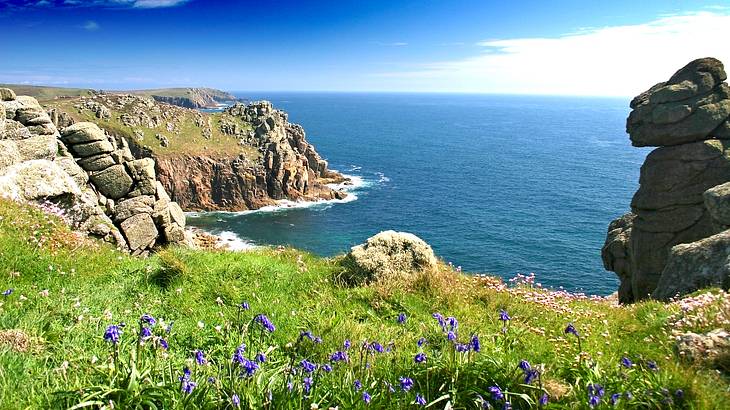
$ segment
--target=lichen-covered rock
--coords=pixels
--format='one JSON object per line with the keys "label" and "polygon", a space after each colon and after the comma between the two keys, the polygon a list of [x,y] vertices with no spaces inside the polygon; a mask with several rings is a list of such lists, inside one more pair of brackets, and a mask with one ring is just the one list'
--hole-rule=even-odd
{"label": "lichen-covered rock", "polygon": [[0,101],[10,101],[15,100],[16,96],[15,92],[13,90],[6,88],[0,88]]}
{"label": "lichen-covered rock", "polygon": [[412,283],[421,273],[433,271],[437,265],[437,260],[430,246],[415,235],[409,233],[390,231],[384,231],[370,238],[363,244],[355,246],[345,258],[344,264],[348,270],[347,281],[356,284],[378,281]]}
{"label": "lichen-covered rock", "polygon": [[705,191],[703,196],[705,206],[708,210],[715,226],[720,230],[728,229],[730,226],[730,182],[718,185]]}
{"label": "lichen-covered rock", "polygon": [[630,302],[633,298],[631,271],[631,261],[629,241],[631,237],[631,233],[635,216],[633,213],[628,213],[610,223],[606,240],[602,250],[602,258],[605,269],[616,273],[620,281],[620,285],[618,293],[620,303],[625,303]]}
{"label": "lichen-covered rock", "polygon": [[715,360],[722,355],[726,355],[730,353],[730,333],[724,329],[716,329],[712,331],[704,334],[699,334],[691,332],[682,333],[676,336],[675,345],[677,354],[684,359],[690,362],[703,362]]}
{"label": "lichen-covered rock", "polygon": [[106,141],[107,138],[103,130],[100,129],[96,124],[88,122],[80,122],[69,126],[61,130],[61,137],[64,142],[68,144],[81,144],[100,141]]}
{"label": "lichen-covered rock", "polygon": [[101,154],[93,156],[84,158],[78,160],[78,164],[86,171],[100,171],[108,168],[116,164],[116,161],[108,154]]}
{"label": "lichen-covered rock", "polygon": [[142,213],[133,216],[123,221],[120,225],[122,231],[132,252],[149,248],[153,245],[158,236],[158,231],[152,218],[148,213]]}
{"label": "lichen-covered rock", "polygon": [[21,161],[21,156],[18,150],[16,142],[12,140],[0,140],[0,173],[5,168],[11,165],[13,165]]}
{"label": "lichen-covered rock", "polygon": [[72,145],[70,147],[71,151],[76,155],[80,157],[87,157],[111,153],[114,149],[113,145],[109,141],[105,140],[103,141],[98,141],[87,143]]}
{"label": "lichen-covered rock", "polygon": [[652,294],[653,299],[668,300],[679,295],[684,295],[703,288],[716,287],[730,288],[730,229],[695,242],[676,245],[672,249],[657,285]]}
{"label": "lichen-covered rock", "polygon": [[40,159],[44,159],[53,160],[58,152],[58,146],[57,137],[50,135],[38,135],[26,139],[15,141],[22,161]]}
{"label": "lichen-covered rock", "polygon": [[48,160],[32,160],[22,162],[5,168],[0,176],[0,194],[10,199],[30,201],[52,198],[68,194],[80,196],[81,192],[78,186],[74,181],[63,169],[53,162]]}
{"label": "lichen-covered rock", "polygon": [[146,195],[136,197],[122,200],[116,204],[114,211],[114,219],[116,222],[120,222],[138,214],[144,213],[151,214],[153,213],[153,207],[155,203],[155,197]]}
{"label": "lichen-covered rock", "polygon": [[123,197],[131,191],[133,184],[133,179],[126,173],[124,165],[115,165],[101,171],[90,173],[90,179],[101,193],[107,197],[115,200]]}

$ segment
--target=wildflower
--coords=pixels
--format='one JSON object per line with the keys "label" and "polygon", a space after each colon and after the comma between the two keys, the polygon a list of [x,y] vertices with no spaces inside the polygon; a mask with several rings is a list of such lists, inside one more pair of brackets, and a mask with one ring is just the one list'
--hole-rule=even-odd
{"label": "wildflower", "polygon": [[568,324],[564,331],[565,334],[572,334],[576,336],[577,337],[579,337],[579,333],[578,332],[572,323],[571,323],[569,324]]}
{"label": "wildflower", "polygon": [[150,325],[154,325],[157,323],[156,322],[155,318],[148,314],[143,314],[140,319],[140,320],[142,323],[146,323]]}
{"label": "wildflower", "polygon": [[362,384],[360,380],[358,379],[356,379],[353,383],[353,385],[355,389],[355,391],[358,391],[362,389]]}
{"label": "wildflower", "polygon": [[511,318],[508,313],[504,310],[500,310],[499,320],[503,322],[506,322],[511,320]]}
{"label": "wildflower", "polygon": [[198,328],[203,329],[205,326],[204,322],[200,321],[199,320],[197,324]]}
{"label": "wildflower", "polygon": [[261,363],[267,362],[266,361],[267,359],[265,354],[260,352],[255,356],[255,361]]}
{"label": "wildflower", "polygon": [[399,324],[403,324],[406,322],[407,318],[406,314],[404,313],[400,313],[398,316],[397,321]]}
{"label": "wildflower", "polygon": [[399,380],[401,389],[405,392],[409,391],[412,387],[413,387],[414,383],[412,379],[407,377],[400,377]]}
{"label": "wildflower", "polygon": [[376,341],[377,342],[372,343],[371,346],[373,350],[379,353],[383,353],[384,352],[384,348],[380,343]]}
{"label": "wildflower", "polygon": [[171,332],[174,322],[170,322],[170,324],[166,327],[165,332],[169,334]]}
{"label": "wildflower", "polygon": [[621,363],[624,367],[628,368],[631,368],[633,364],[631,360],[626,357],[624,357],[621,359]]}
{"label": "wildflower", "polygon": [[269,333],[273,333],[275,330],[275,326],[267,316],[263,314],[260,314],[255,317],[254,321],[260,323],[263,328],[267,330]]}
{"label": "wildflower", "polygon": [[488,388],[493,400],[500,400],[504,399],[504,395],[501,389],[497,386],[492,386]]}
{"label": "wildflower", "polygon": [[237,347],[234,353],[232,358],[232,362],[237,362],[241,364],[243,364],[245,358],[243,355],[244,352],[246,347],[245,344],[242,344],[238,347]]}
{"label": "wildflower", "polygon": [[446,323],[444,317],[439,313],[436,313],[432,314],[432,317],[437,320],[441,328],[444,330],[446,329]]}
{"label": "wildflower", "polygon": [[529,371],[531,368],[530,363],[525,360],[521,360],[519,364],[519,368],[525,372]]}
{"label": "wildflower", "polygon": [[455,350],[460,353],[468,352],[471,348],[471,345],[469,344],[456,343],[455,346]]}
{"label": "wildflower", "polygon": [[457,330],[458,326],[458,322],[456,318],[454,317],[450,317],[446,318],[446,322],[447,322],[450,328],[450,330],[455,331]]}
{"label": "wildflower", "polygon": [[512,408],[511,403],[509,402],[505,402],[503,405],[502,410],[511,410]]}
{"label": "wildflower", "polygon": [[211,377],[213,376],[209,377],[208,376],[207,382],[210,384],[214,384],[216,381],[215,377]]}
{"label": "wildflower", "polygon": [[159,341],[160,346],[165,350],[168,350],[169,346],[168,342],[163,338],[160,338]]}
{"label": "wildflower", "polygon": [[426,405],[426,401],[424,397],[421,394],[417,393],[415,399],[415,403],[421,406],[425,406]]}
{"label": "wildflower", "polygon": [[538,374],[538,372],[534,370],[529,370],[525,372],[525,376],[524,383],[526,384],[530,384],[537,378]]}
{"label": "wildflower", "polygon": [[675,397],[676,397],[681,400],[684,397],[684,393],[682,389],[677,389],[675,392]]}
{"label": "wildflower", "polygon": [[424,337],[421,337],[417,342],[417,346],[420,347],[421,347],[428,342],[427,341]]}
{"label": "wildflower", "polygon": [[343,344],[343,345],[346,350],[350,349],[351,345],[351,341],[348,339],[346,339]]}
{"label": "wildflower", "polygon": [[548,393],[546,393],[542,395],[538,401],[538,403],[540,406],[544,406],[548,404],[549,398],[547,394]]}
{"label": "wildflower", "polygon": [[184,367],[183,370],[183,376],[181,376],[179,377],[179,381],[189,380],[191,375],[191,372],[189,368],[188,367]]}
{"label": "wildflower", "polygon": [[200,350],[196,350],[195,353],[195,359],[197,364],[199,365],[203,365],[207,363],[207,361],[205,358],[204,352]]}
{"label": "wildflower", "polygon": [[248,310],[250,309],[249,304],[249,303],[245,301],[241,303],[240,307],[244,310]]}
{"label": "wildflower", "polygon": [[308,331],[301,331],[300,334],[300,339],[307,338],[312,341],[316,338],[313,335],[311,331],[307,330]]}
{"label": "wildflower", "polygon": [[256,362],[246,359],[245,358],[241,364],[244,370],[244,372],[242,375],[249,377],[253,376],[258,369],[259,369],[259,366]]}
{"label": "wildflower", "polygon": [[367,404],[369,404],[371,400],[371,395],[366,391],[364,391],[362,395],[362,400]]}
{"label": "wildflower", "polygon": [[615,393],[611,395],[610,400],[610,404],[613,406],[615,406],[620,398],[621,396],[621,394],[619,393]]}
{"label": "wildflower", "polygon": [[313,340],[315,344],[319,344],[323,342],[322,341],[321,337],[315,337],[315,339]]}
{"label": "wildflower", "polygon": [[599,384],[588,384],[587,388],[589,393],[589,394],[598,396],[599,397],[603,397],[605,393],[605,391],[603,387]]}
{"label": "wildflower", "polygon": [[447,338],[449,341],[453,341],[456,340],[456,335],[453,331],[449,331],[447,334]]}
{"label": "wildflower", "polygon": [[328,364],[325,364],[321,366],[323,371],[328,373],[332,371],[333,370],[332,366]]}
{"label": "wildflower", "polygon": [[238,395],[234,393],[231,398],[231,403],[232,401],[233,406],[237,408],[240,407],[240,399]]}
{"label": "wildflower", "polygon": [[47,289],[45,289],[39,292],[39,296],[44,297],[48,297],[49,295],[49,290]]}
{"label": "wildflower", "polygon": [[147,327],[143,327],[141,330],[140,337],[141,340],[145,340],[151,337],[152,335],[152,334],[151,330]]}
{"label": "wildflower", "polygon": [[481,348],[480,340],[479,339],[478,334],[477,336],[476,334],[472,336],[471,341],[471,349],[475,352],[480,352]]}
{"label": "wildflower", "polygon": [[311,377],[305,377],[303,380],[303,386],[306,394],[310,392],[311,388],[313,381]]}
{"label": "wildflower", "polygon": [[646,362],[647,366],[649,369],[654,371],[658,370],[658,366],[657,366],[656,362],[650,360]]}
{"label": "wildflower", "polygon": [[589,397],[589,401],[588,403],[591,408],[596,407],[599,403],[600,405],[601,398],[598,396],[592,395]]}
{"label": "wildflower", "polygon": [[300,363],[301,366],[306,373],[311,373],[315,371],[316,369],[316,365],[304,359]]}
{"label": "wildflower", "polygon": [[187,394],[191,394],[197,385],[198,384],[194,382],[189,380],[182,381],[181,388],[181,389],[183,393]]}
{"label": "wildflower", "polygon": [[13,293],[14,289],[12,288],[6,290],[1,294],[5,297],[7,297],[9,296]]}
{"label": "wildflower", "polygon": [[427,359],[426,354],[421,352],[415,355],[414,360],[415,363],[422,363],[426,361]]}
{"label": "wildflower", "polygon": [[348,361],[348,357],[346,352],[342,351],[337,351],[330,356],[330,360],[333,362],[346,361]]}
{"label": "wildflower", "polygon": [[108,326],[104,334],[104,340],[111,343],[116,344],[119,342],[119,339],[121,331],[120,332],[119,326],[115,325],[112,325]]}

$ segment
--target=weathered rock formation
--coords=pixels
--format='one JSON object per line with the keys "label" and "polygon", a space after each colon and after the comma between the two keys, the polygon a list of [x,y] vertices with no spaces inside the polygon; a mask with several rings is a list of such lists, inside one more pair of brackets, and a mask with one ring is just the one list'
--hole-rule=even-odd
{"label": "weathered rock formation", "polygon": [[160,179],[172,198],[187,210],[231,210],[235,211],[259,208],[283,199],[298,200],[344,199],[347,193],[330,188],[326,184],[343,182],[344,178],[340,174],[330,171],[327,164],[307,141],[302,127],[288,122],[287,114],[273,108],[270,102],[257,102],[249,105],[237,104],[227,109],[226,114],[243,119],[254,127],[254,131],[238,136],[240,143],[255,148],[259,155],[255,157],[241,155],[232,157],[226,156],[176,155],[156,158]]}
{"label": "weathered rock formation", "polygon": [[221,103],[232,103],[240,100],[231,94],[223,91],[209,88],[186,88],[184,89],[169,89],[133,91],[134,94],[151,96],[154,100],[165,103],[187,108],[199,109],[200,108],[214,107]]}
{"label": "weathered rock formation", "polygon": [[700,287],[724,284],[721,276],[730,270],[727,266],[724,271],[716,269],[728,262],[719,260],[727,240],[724,235],[712,236],[724,230],[730,209],[724,193],[705,192],[730,180],[730,87],[724,82],[727,77],[721,64],[717,59],[707,58],[693,61],[673,75],[667,82],[657,84],[631,101],[632,111],[627,120],[627,130],[634,146],[658,146],[647,157],[641,168],[640,185],[631,202],[632,211],[611,223],[602,253],[605,269],[616,272],[620,280],[619,299],[624,304],[652,296],[663,299],[693,291]]}
{"label": "weathered rock formation", "polygon": [[[184,214],[178,205],[170,200],[161,184],[156,180],[155,165],[152,159],[134,159],[125,140],[112,138],[93,123],[83,122],[70,125],[71,119],[55,112],[47,113],[33,97],[17,97],[9,89],[0,89],[0,195],[17,200],[33,202],[52,202],[64,210],[67,221],[76,229],[101,238],[135,254],[146,254],[156,245],[168,243],[187,243]],[[59,131],[53,121],[67,125]]]}

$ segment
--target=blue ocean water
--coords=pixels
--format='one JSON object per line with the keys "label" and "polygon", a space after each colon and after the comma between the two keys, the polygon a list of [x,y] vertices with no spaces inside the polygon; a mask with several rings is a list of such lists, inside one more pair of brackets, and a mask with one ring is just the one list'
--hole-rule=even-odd
{"label": "blue ocean water", "polygon": [[624,129],[629,99],[480,95],[410,94],[277,93],[261,94],[237,93],[246,99],[270,99],[275,106],[288,112],[291,121],[304,125],[308,139],[335,170],[362,178],[364,184],[354,191],[357,201],[267,212],[202,214],[189,219],[189,224],[216,233],[229,232],[257,244],[287,244],[328,257],[345,251],[381,230],[391,229],[412,232],[429,242],[440,257],[463,267],[464,271],[496,274],[508,278],[516,274],[534,272],[543,285],[604,295],[613,292],[618,284],[614,274],[603,270],[600,253],[609,221],[626,211],[638,183],[639,168],[649,150],[632,148]]}

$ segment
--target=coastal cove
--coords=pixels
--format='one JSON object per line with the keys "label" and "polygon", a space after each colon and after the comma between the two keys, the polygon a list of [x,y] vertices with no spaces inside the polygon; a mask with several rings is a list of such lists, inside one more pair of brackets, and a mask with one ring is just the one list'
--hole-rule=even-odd
{"label": "coastal cove", "polygon": [[624,129],[629,99],[447,94],[235,93],[237,97],[253,100],[266,99],[289,114],[291,122],[302,124],[309,140],[336,171],[358,178],[347,199],[300,206],[233,213],[225,212],[188,214],[188,224],[242,243],[265,245],[291,245],[326,257],[342,253],[377,232],[388,229],[413,232],[431,244],[437,255],[469,272],[490,273],[509,278],[518,273],[534,273],[543,285],[602,295],[611,294],[618,284],[614,274],[603,269],[600,254],[609,221],[625,212],[638,185],[639,168],[649,150],[632,148]]}

